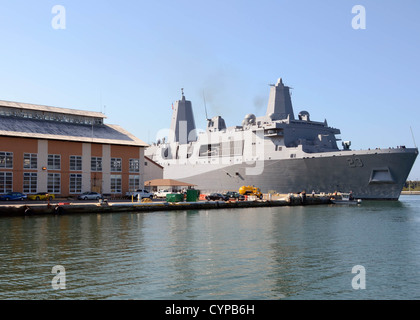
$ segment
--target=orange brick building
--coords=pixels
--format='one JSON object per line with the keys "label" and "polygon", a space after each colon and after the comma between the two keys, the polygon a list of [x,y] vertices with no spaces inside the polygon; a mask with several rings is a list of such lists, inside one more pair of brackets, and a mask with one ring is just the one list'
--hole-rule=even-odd
{"label": "orange brick building", "polygon": [[15,191],[31,194],[39,192],[47,192],[64,197],[77,195],[86,191],[96,191],[104,194],[123,195],[127,192],[144,187],[144,149],[148,145],[119,126],[104,123],[105,115],[101,113],[4,101],[0,101],[0,193]]}

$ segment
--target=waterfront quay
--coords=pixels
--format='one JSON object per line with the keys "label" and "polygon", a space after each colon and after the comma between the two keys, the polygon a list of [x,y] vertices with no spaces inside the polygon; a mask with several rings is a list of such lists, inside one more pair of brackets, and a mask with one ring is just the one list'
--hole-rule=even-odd
{"label": "waterfront quay", "polygon": [[402,190],[401,195],[420,195],[420,191],[403,191]]}
{"label": "waterfront quay", "polygon": [[97,202],[65,201],[40,202],[32,203],[27,202],[23,203],[19,202],[9,203],[0,205],[0,217],[5,216],[22,216],[45,215],[83,214],[96,213],[139,212],[182,210],[216,209],[239,208],[249,208],[287,206],[316,205],[332,203],[329,196],[308,196],[304,197],[292,194],[271,199],[240,201],[216,201],[176,202],[159,201],[141,202],[118,200],[113,201],[101,200]]}

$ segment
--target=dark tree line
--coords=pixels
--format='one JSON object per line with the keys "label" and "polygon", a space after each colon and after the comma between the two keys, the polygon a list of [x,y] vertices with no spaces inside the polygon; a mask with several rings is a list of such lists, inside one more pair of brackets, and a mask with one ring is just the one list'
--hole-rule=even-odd
{"label": "dark tree line", "polygon": [[406,181],[406,182],[404,186],[403,190],[409,190],[409,189],[413,191],[415,190],[419,190],[420,192],[420,181]]}

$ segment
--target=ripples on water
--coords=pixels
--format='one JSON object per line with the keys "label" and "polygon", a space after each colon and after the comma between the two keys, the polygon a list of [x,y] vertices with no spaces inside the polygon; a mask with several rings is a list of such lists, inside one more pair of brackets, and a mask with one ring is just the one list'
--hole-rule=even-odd
{"label": "ripples on water", "polygon": [[[359,207],[321,206],[163,212],[5,218],[0,218],[0,299],[307,299],[420,299],[420,275],[420,196],[402,196],[399,202],[365,202]],[[51,284],[54,274],[50,272],[54,265],[63,265],[66,271],[66,290],[53,290]],[[360,264],[366,268],[366,290],[352,289],[352,267]]]}

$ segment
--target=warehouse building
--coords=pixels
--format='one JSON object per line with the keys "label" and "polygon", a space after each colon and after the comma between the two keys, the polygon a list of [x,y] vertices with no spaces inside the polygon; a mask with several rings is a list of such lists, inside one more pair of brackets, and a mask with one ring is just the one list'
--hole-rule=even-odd
{"label": "warehouse building", "polygon": [[0,193],[15,191],[31,194],[42,192],[51,193],[63,197],[74,196],[87,191],[91,191],[118,196],[143,187],[144,183],[144,149],[148,145],[119,126],[104,123],[105,115],[101,113],[5,101],[0,101]]}
{"label": "warehouse building", "polygon": [[147,187],[146,181],[154,179],[162,179],[163,177],[163,173],[164,169],[161,165],[149,158],[150,157],[145,156],[144,169],[144,175],[145,187]]}

